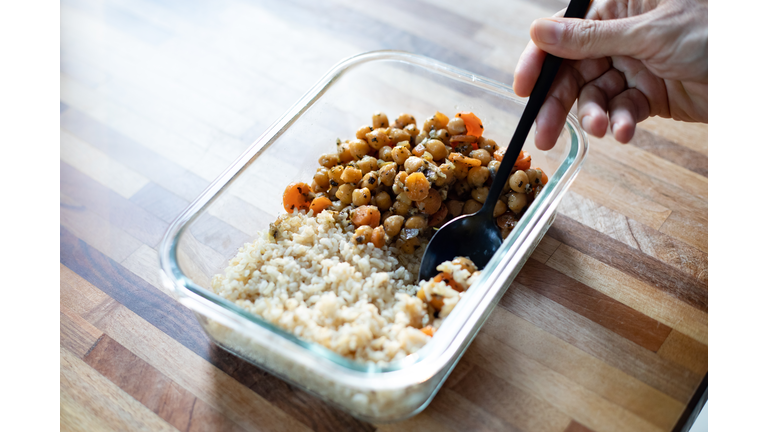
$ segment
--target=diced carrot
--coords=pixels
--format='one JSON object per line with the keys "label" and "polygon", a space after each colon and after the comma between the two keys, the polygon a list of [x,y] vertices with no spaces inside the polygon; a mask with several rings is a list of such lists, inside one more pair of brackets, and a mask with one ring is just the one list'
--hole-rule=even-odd
{"label": "diced carrot", "polygon": [[461,117],[464,121],[465,126],[467,130],[467,135],[471,135],[477,137],[482,136],[483,132],[483,126],[481,121],[474,113],[470,112],[458,112],[455,117]]}
{"label": "diced carrot", "polygon": [[449,122],[449,118],[444,114],[439,111],[435,113],[434,117],[440,124],[442,128],[445,128]]}
{"label": "diced carrot", "polygon": [[315,217],[332,204],[331,200],[326,197],[320,196],[312,200],[310,206],[310,210],[313,210]]}
{"label": "diced carrot", "polygon": [[309,194],[311,189],[310,186],[302,182],[296,182],[288,185],[284,191],[283,200],[284,207],[287,212],[292,213],[294,209],[305,210],[309,210],[310,206],[310,201]]}
{"label": "diced carrot", "polygon": [[542,185],[546,185],[548,181],[548,177],[544,171],[540,168],[535,168],[538,169],[541,173],[541,179]]}
{"label": "diced carrot", "polygon": [[514,166],[514,170],[526,170],[530,168],[531,164],[531,158],[530,154],[526,151],[521,151],[521,152],[516,161]]}
{"label": "diced carrot", "polygon": [[430,337],[433,337],[436,330],[435,329],[432,325],[427,325],[427,326],[421,329],[420,328],[421,332]]}

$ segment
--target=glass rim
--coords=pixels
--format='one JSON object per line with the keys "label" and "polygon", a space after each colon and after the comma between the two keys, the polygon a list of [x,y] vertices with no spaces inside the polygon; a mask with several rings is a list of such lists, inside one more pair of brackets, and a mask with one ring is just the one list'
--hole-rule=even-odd
{"label": "glass rim", "polygon": [[[317,343],[302,339],[198,285],[184,274],[178,262],[177,251],[180,238],[189,226],[241,172],[278,138],[344,74],[359,65],[372,61],[388,60],[404,62],[482,89],[524,106],[526,100],[516,96],[510,86],[427,57],[403,51],[389,50],[377,50],[354,55],[337,63],[308,91],[260,136],[192,202],[169,226],[158,249],[162,274],[179,299],[190,297],[197,302],[206,302],[234,320],[243,324],[259,326],[352,373],[375,374],[389,374],[403,370],[429,359],[440,357],[452,347],[459,349],[465,341],[457,340],[462,328],[471,327],[485,313],[485,309],[506,282],[504,269],[515,259],[522,260],[521,247],[528,240],[533,241],[531,234],[533,229],[552,214],[579,170],[587,151],[586,133],[580,128],[574,115],[569,113],[564,129],[570,133],[570,147],[566,156],[532,204],[486,266],[480,278],[457,305],[441,327],[453,332],[440,331],[421,349],[403,359],[381,365],[349,359]],[[477,317],[477,307],[484,304]]]}

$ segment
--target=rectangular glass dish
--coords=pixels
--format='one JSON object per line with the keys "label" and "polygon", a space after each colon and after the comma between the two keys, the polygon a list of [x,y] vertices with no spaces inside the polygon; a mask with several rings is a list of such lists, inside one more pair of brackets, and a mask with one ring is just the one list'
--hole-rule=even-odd
{"label": "rectangular glass dish", "polygon": [[427,345],[402,360],[381,366],[349,360],[313,342],[302,340],[211,292],[211,277],[222,272],[244,243],[253,241],[258,231],[267,229],[284,210],[281,196],[287,184],[313,178],[319,155],[336,151],[336,139],[353,137],[358,127],[369,122],[374,111],[381,111],[393,118],[404,111],[415,116],[419,125],[438,110],[449,115],[459,111],[473,111],[484,123],[486,135],[504,147],[513,133],[526,101],[515,96],[511,87],[423,56],[397,51],[377,51],[350,57],[333,68],[220,175],[171,225],[159,248],[162,280],[179,301],[194,312],[205,332],[217,345],[368,422],[388,422],[402,420],[426,408],[553,221],[559,203],[578,172],[587,151],[587,139],[571,114],[554,148],[544,153],[535,148],[531,132],[524,148],[532,155],[533,166],[542,168],[550,180],[483,271],[481,278],[469,289]]}

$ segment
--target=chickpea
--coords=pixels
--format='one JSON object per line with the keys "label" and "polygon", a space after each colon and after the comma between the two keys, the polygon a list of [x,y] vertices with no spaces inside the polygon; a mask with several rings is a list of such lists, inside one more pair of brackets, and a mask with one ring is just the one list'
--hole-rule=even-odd
{"label": "chickpea", "polygon": [[378,128],[366,134],[366,139],[370,147],[376,150],[378,150],[384,146],[388,146],[391,142],[385,128]]}
{"label": "chickpea", "polygon": [[369,156],[364,156],[357,164],[358,168],[360,169],[363,175],[367,174],[378,169],[377,160],[376,158]]}
{"label": "chickpea", "polygon": [[412,124],[416,124],[416,120],[415,119],[412,115],[405,113],[401,113],[397,118],[394,123],[394,127],[402,129],[407,125]]}
{"label": "chickpea", "polygon": [[328,169],[332,168],[340,163],[340,159],[338,154],[322,154],[318,160],[319,164]]}
{"label": "chickpea", "polygon": [[402,193],[405,189],[405,182],[407,178],[408,174],[403,171],[397,173],[394,183],[392,186],[393,191],[396,195]]}
{"label": "chickpea", "polygon": [[339,186],[334,186],[328,191],[328,195],[331,200],[336,200],[338,199],[337,196],[336,196],[339,189]]}
{"label": "chickpea", "polygon": [[538,169],[528,169],[524,171],[528,178],[529,184],[533,187],[542,185],[542,171]]}
{"label": "chickpea", "polygon": [[373,234],[373,228],[367,225],[359,226],[355,231],[353,238],[354,243],[358,245],[364,245],[371,242]]}
{"label": "chickpea", "polygon": [[388,146],[384,146],[379,149],[378,157],[380,160],[387,161],[393,161],[392,152],[392,148]]}
{"label": "chickpea", "polygon": [[474,187],[479,187],[483,185],[489,177],[490,173],[487,167],[481,166],[470,168],[467,177],[467,181]]}
{"label": "chickpea", "polygon": [[449,152],[445,145],[442,141],[435,139],[431,139],[426,142],[425,146],[427,151],[432,155],[434,160],[443,160],[448,156]]}
{"label": "chickpea", "polygon": [[351,184],[345,184],[338,186],[338,189],[335,195],[344,205],[352,204],[352,199],[353,191],[355,190],[355,186]]}
{"label": "chickpea", "polygon": [[408,195],[404,191],[396,196],[396,200],[397,202],[401,202],[410,206],[412,203],[412,201]]}
{"label": "chickpea", "polygon": [[393,161],[399,165],[403,165],[410,156],[411,158],[411,153],[408,149],[403,146],[398,146],[393,148],[391,152]]}
{"label": "chickpea", "polygon": [[454,217],[461,215],[463,208],[464,204],[462,201],[456,200],[451,200],[447,202],[448,211],[451,216]]}
{"label": "chickpea", "polygon": [[445,177],[438,176],[434,184],[439,187],[446,185],[450,185],[455,179],[454,173],[455,167],[454,163],[447,162],[440,165],[439,169]]}
{"label": "chickpea", "polygon": [[509,179],[509,185],[511,189],[515,192],[520,193],[525,193],[527,187],[529,183],[528,177],[525,172],[521,170],[517,170]]}
{"label": "chickpea", "polygon": [[353,205],[357,206],[357,207],[369,204],[371,197],[371,191],[367,188],[361,188],[359,189],[355,189],[352,194],[352,201]]}
{"label": "chickpea", "polygon": [[428,138],[428,133],[422,131],[413,139],[413,143],[416,145],[419,144]]}
{"label": "chickpea", "polygon": [[374,128],[385,128],[389,127],[389,122],[388,118],[385,113],[379,112],[377,112],[373,114],[372,119],[372,124]]}
{"label": "chickpea", "polygon": [[383,226],[378,226],[373,229],[371,240],[375,247],[382,248],[386,243],[386,236]]}
{"label": "chickpea", "polygon": [[414,201],[419,201],[423,200],[429,195],[430,185],[423,173],[415,172],[407,176],[405,184],[405,193]]}
{"label": "chickpea", "polygon": [[501,163],[500,162],[495,160],[491,160],[488,164],[487,166],[489,170],[491,177],[494,178],[496,174]]}
{"label": "chickpea", "polygon": [[400,201],[396,201],[393,205],[392,208],[395,214],[397,215],[404,216],[408,214],[411,207],[409,204],[406,204]]}
{"label": "chickpea", "polygon": [[313,179],[310,185],[312,192],[319,193],[325,192],[328,188],[326,186],[325,188],[321,186]]}
{"label": "chickpea", "polygon": [[459,161],[454,161],[454,177],[460,180],[466,179],[468,174],[471,167],[464,163]]}
{"label": "chickpea", "polygon": [[403,165],[407,174],[411,174],[417,171],[424,166],[424,160],[419,157],[415,156],[411,156],[407,159]]}
{"label": "chickpea", "polygon": [[357,184],[362,178],[362,170],[358,169],[351,166],[347,166],[342,172],[341,177],[342,182],[347,183],[352,183]]}
{"label": "chickpea", "polygon": [[363,176],[362,180],[358,184],[359,187],[365,187],[371,190],[375,189],[375,188],[378,183],[378,171],[371,171]]}
{"label": "chickpea", "polygon": [[404,241],[400,246],[400,250],[404,253],[409,254],[413,254],[420,245],[420,241],[418,237],[413,237]]}
{"label": "chickpea", "polygon": [[477,143],[479,148],[487,151],[491,156],[497,149],[498,151],[498,146],[494,140],[482,137],[478,137]]}
{"label": "chickpea", "polygon": [[373,131],[374,129],[373,127],[369,126],[361,126],[357,131],[355,135],[357,139],[365,140],[366,138],[366,134]]}
{"label": "chickpea", "polygon": [[419,133],[418,127],[414,124],[409,124],[402,129],[408,133],[410,137],[416,137]]}
{"label": "chickpea", "polygon": [[487,166],[493,158],[489,152],[483,149],[477,149],[479,150],[474,150],[470,152],[469,157],[480,160],[482,166]]}
{"label": "chickpea", "polygon": [[390,142],[398,143],[404,141],[410,141],[411,136],[408,132],[401,129],[390,129],[389,135]]}
{"label": "chickpea", "polygon": [[343,183],[341,176],[344,170],[344,167],[340,165],[337,165],[330,170],[329,173],[330,184],[333,186],[337,186]]}
{"label": "chickpea", "polygon": [[435,138],[441,141],[445,144],[448,144],[450,141],[450,136],[447,130],[445,129],[439,129],[435,134]]}
{"label": "chickpea", "polygon": [[477,201],[483,203],[485,203],[486,200],[489,192],[489,188],[487,187],[480,187],[475,189],[471,192],[471,194],[472,198]]}
{"label": "chickpea", "polygon": [[448,133],[453,136],[454,135],[463,135],[467,132],[463,118],[457,117],[450,120],[446,128]]}
{"label": "chickpea", "polygon": [[379,180],[381,184],[391,187],[393,185],[397,171],[397,164],[393,163],[388,163],[379,169]]}
{"label": "chickpea", "polygon": [[463,196],[467,194],[471,191],[472,187],[469,184],[466,179],[459,179],[454,185],[454,190],[458,196]]}
{"label": "chickpea", "polygon": [[440,194],[436,189],[432,188],[429,192],[428,196],[424,200],[417,202],[417,208],[422,212],[431,215],[435,213],[439,210],[442,203],[441,199]]}
{"label": "chickpea", "polygon": [[527,203],[527,199],[526,194],[522,193],[512,193],[509,197],[508,202],[508,206],[510,210],[517,214],[519,214],[526,205]]}
{"label": "chickpea", "polygon": [[473,199],[470,199],[464,203],[464,206],[462,212],[464,214],[471,214],[475,213],[481,209],[482,205],[482,204],[478,202]]}
{"label": "chickpea", "polygon": [[508,209],[507,205],[501,200],[497,200],[496,204],[493,211],[493,216],[494,218],[499,216],[507,211]]}
{"label": "chickpea", "polygon": [[423,215],[418,214],[410,217],[405,221],[405,229],[417,229],[421,231],[427,228],[428,222],[427,218]]}
{"label": "chickpea", "polygon": [[316,172],[313,178],[317,185],[326,190],[330,185],[329,171],[325,168],[319,168]]}
{"label": "chickpea", "polygon": [[351,152],[349,142],[342,142],[338,147],[338,155],[341,163],[347,163],[355,159]]}
{"label": "chickpea", "polygon": [[428,133],[433,130],[438,130],[442,128],[443,126],[439,120],[439,119],[434,116],[432,116],[424,122],[423,127],[423,131],[427,132]]}
{"label": "chickpea", "polygon": [[392,215],[385,219],[384,222],[383,227],[386,234],[391,237],[395,237],[400,231],[404,223],[404,217],[400,215]]}
{"label": "chickpea", "polygon": [[392,205],[392,201],[391,197],[387,191],[381,191],[376,194],[374,198],[374,202],[379,209],[383,211],[389,209]]}

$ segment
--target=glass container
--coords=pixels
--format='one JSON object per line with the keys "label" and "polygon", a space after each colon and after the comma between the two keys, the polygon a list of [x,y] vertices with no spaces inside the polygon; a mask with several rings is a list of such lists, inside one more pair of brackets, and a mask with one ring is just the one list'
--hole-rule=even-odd
{"label": "glass container", "polygon": [[515,96],[510,86],[423,56],[397,51],[375,51],[354,56],[337,64],[218,177],[174,220],[159,247],[162,281],[181,303],[193,311],[205,332],[217,345],[346,411],[360,419],[372,422],[400,421],[421,411],[429,404],[555,218],[556,209],[579,170],[587,151],[587,138],[571,114],[553,150],[544,152],[534,148],[532,132],[523,148],[532,154],[533,165],[542,168],[550,180],[485,268],[480,279],[464,296],[427,345],[404,359],[384,366],[357,362],[341,356],[316,343],[303,340],[220,297],[211,291],[212,276],[223,271],[244,243],[252,241],[258,231],[264,230],[283,212],[282,192],[290,182],[311,180],[321,154],[336,151],[336,138],[351,138],[361,125],[370,123],[372,112],[383,111],[393,120],[401,112],[411,113],[420,124],[438,110],[449,115],[459,111],[471,111],[484,121],[485,135],[504,147],[512,135],[526,101]]}

